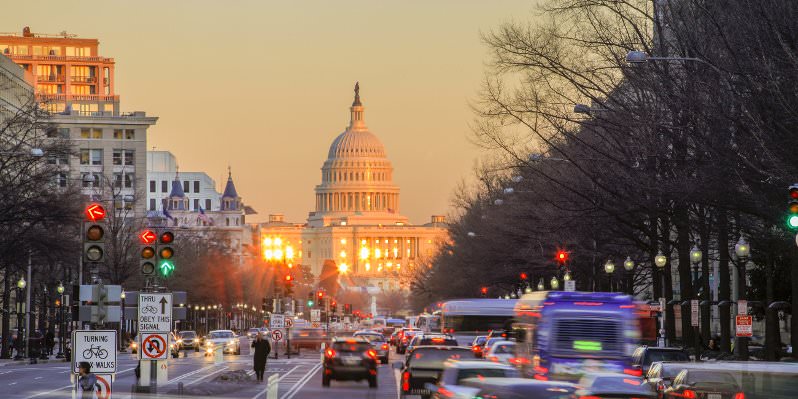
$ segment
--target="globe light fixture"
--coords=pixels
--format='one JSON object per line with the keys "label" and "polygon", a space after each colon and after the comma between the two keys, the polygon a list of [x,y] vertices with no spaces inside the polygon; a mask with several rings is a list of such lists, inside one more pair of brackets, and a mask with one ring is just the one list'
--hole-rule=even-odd
{"label": "globe light fixture", "polygon": [[745,237],[741,236],[738,241],[735,245],[735,253],[739,259],[747,259],[750,254],[750,246],[744,238]]}
{"label": "globe light fixture", "polygon": [[[123,299],[125,299],[126,298],[126,294],[124,290],[120,293],[120,298]],[[59,292],[59,295],[63,290],[63,289],[60,285],[58,288]]]}
{"label": "globe light fixture", "polygon": [[20,289],[24,289],[26,287],[27,283],[24,278],[25,277],[20,277],[20,279],[17,283],[17,287]]}
{"label": "globe light fixture", "polygon": [[524,289],[524,293],[528,294],[532,292],[533,292],[532,288],[528,286]]}
{"label": "globe light fixture", "polygon": [[566,272],[563,278],[565,282],[566,281],[570,281],[572,278],[570,274],[570,272]]}
{"label": "globe light fixture", "polygon": [[57,287],[57,293],[60,295],[64,293],[65,289],[62,283],[60,281],[59,284]]}
{"label": "globe light fixture", "polygon": [[540,291],[544,290],[545,288],[543,280],[543,278],[541,278],[537,286],[537,290]]}
{"label": "globe light fixture", "polygon": [[703,255],[702,251],[695,245],[694,246],[690,252],[690,257],[691,261],[693,264],[697,264],[701,262]]}
{"label": "globe light fixture", "polygon": [[662,251],[658,251],[658,253],[655,257],[655,264],[658,268],[662,268],[666,265],[667,261],[667,257],[663,255]]}
{"label": "globe light fixture", "polygon": [[613,273],[615,269],[615,265],[613,261],[610,259],[605,263],[604,267],[605,271],[607,274],[611,274]]}
{"label": "globe light fixture", "polygon": [[550,282],[551,287],[553,290],[557,290],[559,287],[559,282],[557,278],[553,276]]}
{"label": "globe light fixture", "polygon": [[632,261],[630,257],[627,257],[623,264],[626,271],[632,271],[634,268],[635,264],[633,260]]}

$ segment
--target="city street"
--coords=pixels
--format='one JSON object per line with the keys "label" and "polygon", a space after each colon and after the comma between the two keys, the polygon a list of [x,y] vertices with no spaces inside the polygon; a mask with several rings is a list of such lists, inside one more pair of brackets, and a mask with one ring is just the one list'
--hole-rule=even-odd
{"label": "city street", "polygon": [[[203,356],[201,352],[183,351],[180,358],[169,360],[169,384],[158,388],[158,397],[178,397],[178,382],[184,385],[184,397],[203,396],[237,398],[266,399],[267,382],[256,383],[252,370],[252,358],[249,352],[249,342],[242,338],[242,356],[225,355],[223,363],[215,364],[212,358]],[[379,389],[369,389],[365,382],[333,382],[330,388],[322,388],[319,355],[316,351],[304,350],[299,357],[288,359],[281,353],[279,359],[269,358],[265,379],[274,374],[279,375],[279,399],[326,398],[333,395],[350,398],[394,398],[398,396],[395,372],[389,364],[379,366]],[[0,390],[3,398],[68,398],[72,396],[69,380],[68,363],[51,362],[33,365],[10,363],[0,367]],[[134,370],[136,366],[135,354],[119,354],[119,371],[113,384],[113,398],[131,398],[131,388],[135,380]],[[243,369],[248,372],[249,381],[239,382],[218,382],[221,375]],[[144,394],[138,394],[134,397],[150,397]]]}

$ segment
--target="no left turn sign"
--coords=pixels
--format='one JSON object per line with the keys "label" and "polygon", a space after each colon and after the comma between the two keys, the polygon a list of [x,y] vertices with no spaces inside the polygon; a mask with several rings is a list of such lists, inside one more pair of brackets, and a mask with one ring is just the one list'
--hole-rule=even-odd
{"label": "no left turn sign", "polygon": [[142,337],[141,339],[140,350],[143,360],[162,360],[168,358],[168,334],[164,333],[141,333]]}
{"label": "no left turn sign", "polygon": [[273,330],[271,334],[272,335],[272,339],[277,342],[277,341],[281,341],[283,337],[283,334],[281,330]]}

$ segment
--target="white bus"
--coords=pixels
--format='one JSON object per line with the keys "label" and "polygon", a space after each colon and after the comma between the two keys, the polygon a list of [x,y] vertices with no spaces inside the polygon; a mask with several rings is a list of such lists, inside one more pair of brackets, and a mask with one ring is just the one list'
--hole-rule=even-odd
{"label": "white bus", "polygon": [[445,333],[467,335],[483,335],[493,330],[510,330],[512,326],[512,320],[515,315],[514,308],[517,300],[499,299],[463,299],[444,302],[441,307],[441,321],[440,325],[441,331]]}
{"label": "white bus", "polygon": [[419,329],[426,333],[436,332],[440,332],[440,316],[438,315],[423,314],[418,316],[415,323],[412,327],[420,328]]}

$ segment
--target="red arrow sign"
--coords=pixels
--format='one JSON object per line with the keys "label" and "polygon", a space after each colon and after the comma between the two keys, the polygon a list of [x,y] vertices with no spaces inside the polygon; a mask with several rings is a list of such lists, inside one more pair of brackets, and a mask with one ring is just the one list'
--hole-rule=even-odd
{"label": "red arrow sign", "polygon": [[89,220],[95,222],[103,220],[105,218],[106,214],[104,207],[97,203],[93,203],[86,206],[85,213],[88,219]]}
{"label": "red arrow sign", "polygon": [[144,230],[139,236],[141,243],[146,244],[150,244],[154,243],[157,237],[155,233],[153,231],[149,230]]}

